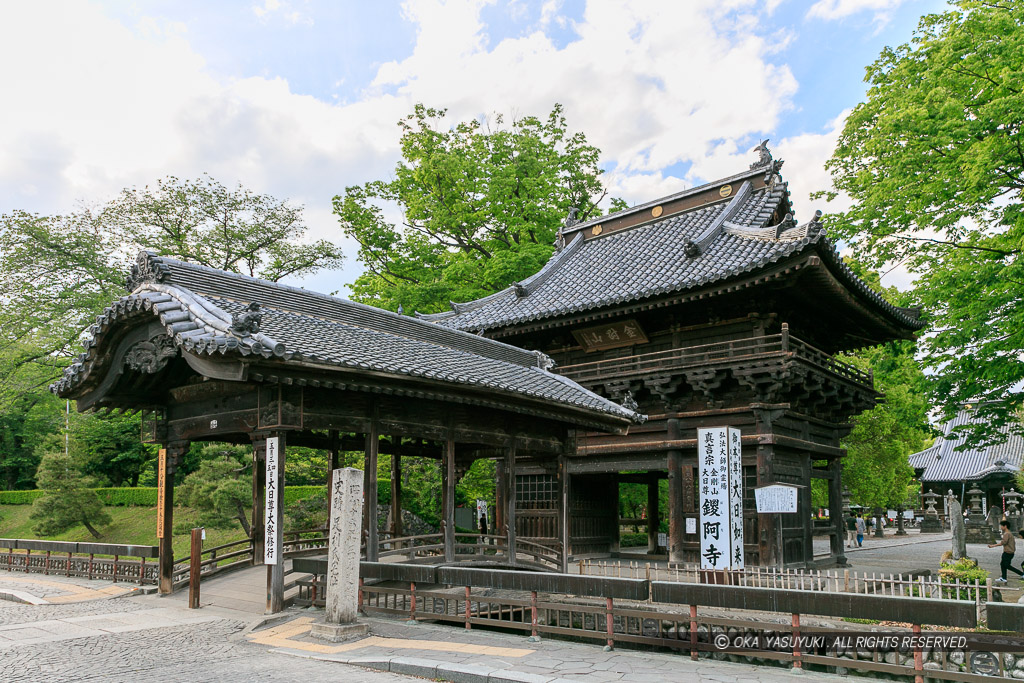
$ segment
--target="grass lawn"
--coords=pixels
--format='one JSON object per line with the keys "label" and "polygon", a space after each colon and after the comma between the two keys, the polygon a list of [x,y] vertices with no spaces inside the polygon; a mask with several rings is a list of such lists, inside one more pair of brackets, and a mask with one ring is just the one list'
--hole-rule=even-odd
{"label": "grass lawn", "polygon": [[[107,511],[113,523],[98,529],[102,536],[96,540],[83,525],[78,525],[61,534],[53,536],[41,536],[32,530],[33,522],[29,518],[32,509],[32,505],[0,505],[0,538],[15,538],[142,545],[156,545],[156,508],[133,506],[106,507]],[[239,525],[227,530],[207,529],[204,546],[208,548],[246,538]],[[189,553],[190,539],[188,533],[174,535],[173,542],[175,558],[185,556]],[[176,507],[174,515],[175,525],[196,519],[196,513],[188,508]]]}

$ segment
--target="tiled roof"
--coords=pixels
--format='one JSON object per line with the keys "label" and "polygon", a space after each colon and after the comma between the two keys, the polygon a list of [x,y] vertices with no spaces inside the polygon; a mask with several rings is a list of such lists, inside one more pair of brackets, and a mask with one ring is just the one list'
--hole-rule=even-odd
{"label": "tiled roof", "polygon": [[[415,377],[494,392],[496,399],[502,394],[541,400],[617,420],[638,420],[642,417],[589,391],[567,379],[549,371],[552,361],[542,354],[327,295],[178,261],[142,252],[130,278],[131,293],[109,306],[88,331],[84,353],[66,370],[62,378],[51,387],[58,395],[73,397],[87,380],[100,355],[97,351],[109,329],[130,317],[149,316],[159,319],[177,346],[196,354],[231,354],[362,370],[397,377]],[[253,303],[259,303],[262,316],[259,334],[239,333],[231,327],[234,319]]]}
{"label": "tiled roof", "polygon": [[453,311],[418,316],[450,328],[479,332],[695,289],[760,269],[801,252],[815,250],[840,281],[868,305],[901,328],[919,329],[918,311],[894,307],[855,276],[843,262],[815,219],[799,227],[793,221],[772,225],[770,220],[788,196],[787,184],[780,181],[755,189],[751,179],[741,177],[740,189],[730,199],[664,217],[645,224],[589,239],[574,225],[571,241],[532,278],[477,301],[453,304]]}
{"label": "tiled roof", "polygon": [[1013,474],[1019,470],[1024,460],[1024,437],[1013,431],[1009,425],[999,430],[1007,438],[1001,443],[981,448],[956,451],[957,447],[963,444],[963,438],[952,433],[957,427],[975,422],[976,411],[964,409],[944,426],[944,434],[928,449],[909,456],[910,465],[922,473],[918,479],[923,482],[942,482],[980,479],[990,474],[1003,473]]}

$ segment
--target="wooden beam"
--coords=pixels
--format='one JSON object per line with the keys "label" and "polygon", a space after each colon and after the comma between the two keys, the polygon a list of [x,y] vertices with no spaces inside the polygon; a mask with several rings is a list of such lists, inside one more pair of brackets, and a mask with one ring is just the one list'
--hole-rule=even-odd
{"label": "wooden beam", "polygon": [[378,502],[377,474],[380,439],[377,429],[377,420],[372,420],[370,432],[366,434],[365,440],[364,477],[364,527],[366,542],[366,561],[376,562],[379,557]]}
{"label": "wooden beam", "polygon": [[401,537],[403,527],[401,497],[401,456],[396,454],[391,456],[391,507],[392,525],[391,532],[394,537]]}
{"label": "wooden beam", "polygon": [[[680,449],[673,449],[668,452],[669,508],[669,564],[684,562],[683,547],[685,526],[684,515],[684,505],[683,476],[681,463],[682,455]],[[674,418],[668,420],[668,437],[673,440],[679,440],[679,420]]]}
{"label": "wooden beam", "polygon": [[558,457],[559,508],[558,515],[558,536],[561,547],[559,572],[568,573],[568,562],[571,550],[570,541],[571,510],[569,502],[571,481],[567,466],[567,460],[564,453]]}
{"label": "wooden beam", "polygon": [[173,589],[173,523],[174,501],[174,473],[182,457],[189,447],[188,443],[177,442],[169,444],[167,448],[160,451],[161,463],[159,463],[161,476],[157,483],[163,492],[158,496],[160,507],[158,511],[159,569],[159,593],[170,594]]}
{"label": "wooden beam", "polygon": [[454,435],[449,435],[445,442],[444,447],[442,466],[442,482],[443,486],[442,495],[443,531],[444,557],[446,562],[453,562],[455,558],[455,445]]}
{"label": "wooden beam", "polygon": [[516,565],[517,546],[516,541],[516,468],[515,464],[516,452],[516,447],[514,442],[506,447],[504,463],[504,484],[505,520],[509,561],[512,566]]}
{"label": "wooden beam", "polygon": [[253,555],[252,562],[253,566],[262,565],[264,560],[264,545],[265,525],[264,512],[265,502],[264,498],[265,476],[265,453],[266,443],[265,438],[253,435],[252,444],[253,448],[252,503],[252,547]]}

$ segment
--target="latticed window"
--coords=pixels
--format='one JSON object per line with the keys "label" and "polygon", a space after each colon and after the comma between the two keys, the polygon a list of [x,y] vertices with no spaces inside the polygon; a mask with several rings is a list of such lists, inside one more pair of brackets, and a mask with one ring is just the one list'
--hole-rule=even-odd
{"label": "latticed window", "polygon": [[556,503],[558,487],[556,477],[552,475],[541,474],[539,475],[520,475],[516,477],[516,489],[517,509],[533,509],[554,507]]}

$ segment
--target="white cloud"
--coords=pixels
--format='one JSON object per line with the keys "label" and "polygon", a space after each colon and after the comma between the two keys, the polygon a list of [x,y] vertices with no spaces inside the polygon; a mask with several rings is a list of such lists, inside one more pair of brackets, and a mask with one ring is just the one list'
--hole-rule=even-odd
{"label": "white cloud", "polygon": [[863,12],[874,12],[873,22],[880,26],[888,23],[892,12],[907,0],[818,0],[807,12],[807,17],[814,17],[826,20],[838,20]]}
{"label": "white cloud", "polygon": [[314,25],[312,18],[294,9],[289,5],[278,0],[264,0],[262,5],[256,4],[251,7],[253,12],[261,22],[267,23],[276,17],[282,18],[286,24],[295,25],[303,25],[310,26]]}
{"label": "white cloud", "polygon": [[[572,130],[584,130],[614,171],[606,176],[612,195],[638,202],[680,190],[687,184],[736,172],[750,164],[752,139],[777,126],[798,88],[790,69],[773,62],[774,39],[759,34],[756,18],[764,6],[752,0],[645,3],[592,1],[574,24],[562,17],[560,0],[546,1],[536,30],[491,45],[479,12],[494,0],[408,0],[402,9],[417,28],[416,42],[406,57],[382,65],[368,90],[343,105],[292,92],[286,80],[272,77],[233,78],[212,72],[189,43],[185,27],[152,18],[128,27],[93,5],[70,1],[55,12],[51,4],[27,3],[0,5],[0,60],[9,67],[0,71],[0,92],[14,93],[0,112],[0,211],[17,207],[49,213],[69,210],[77,199],[104,201],[125,186],[144,184],[169,174],[192,178],[206,171],[224,183],[240,182],[253,189],[304,204],[313,234],[339,238],[329,199],[349,185],[387,176],[399,157],[396,122],[417,102],[449,108],[452,121],[496,112],[545,114],[556,101],[564,104]],[[796,157],[817,158],[811,150],[822,141],[801,136],[790,141],[788,178],[806,165]],[[260,19],[287,18],[294,10],[282,0],[265,0],[251,9]],[[560,49],[544,32],[545,25],[560,22],[576,35]],[[691,168],[682,180],[663,170],[678,164]],[[339,278],[350,281],[356,272],[354,261]]]}

